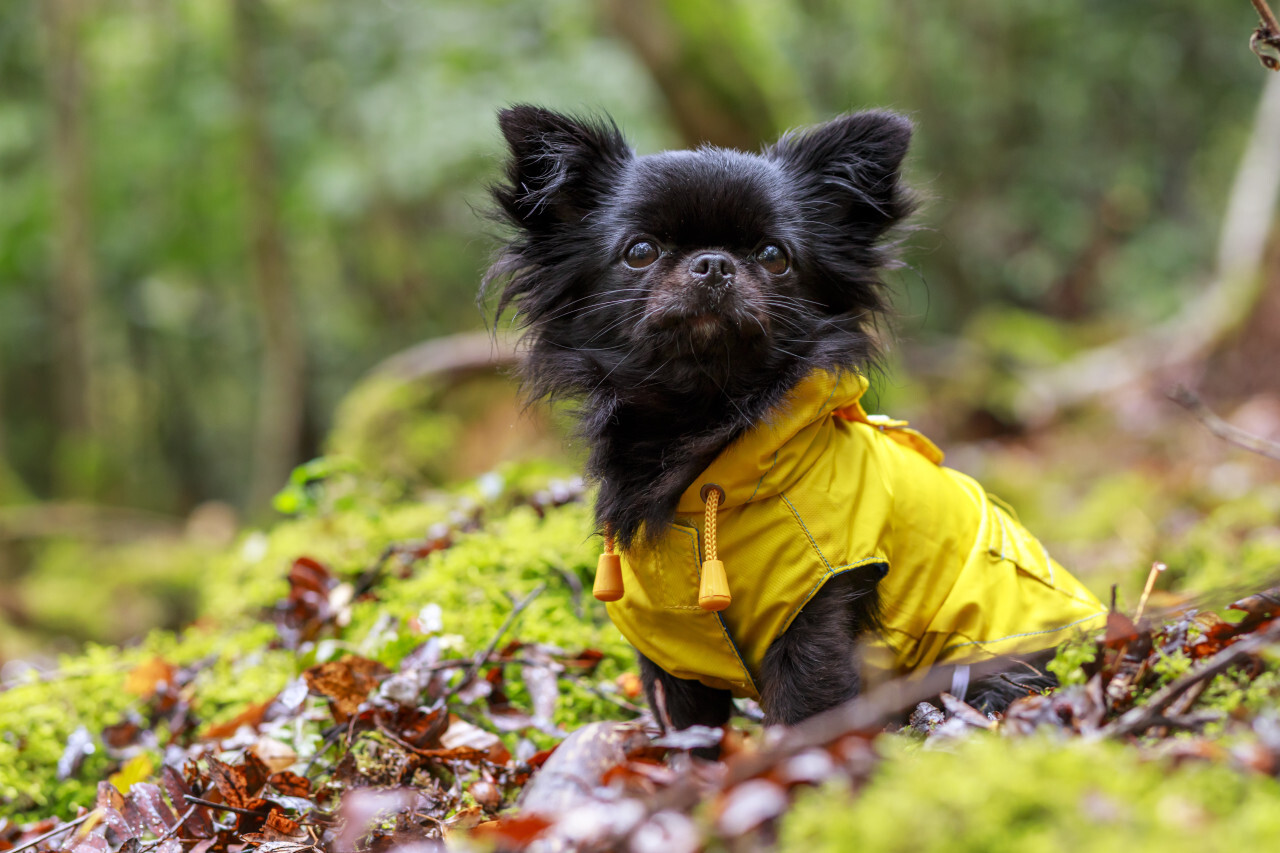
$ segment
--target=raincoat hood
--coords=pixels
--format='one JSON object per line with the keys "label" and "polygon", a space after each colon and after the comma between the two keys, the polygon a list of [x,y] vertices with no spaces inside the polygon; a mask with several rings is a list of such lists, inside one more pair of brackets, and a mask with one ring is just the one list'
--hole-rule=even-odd
{"label": "raincoat hood", "polygon": [[[666,535],[654,541],[643,537],[621,557],[623,596],[607,605],[610,617],[631,643],[666,672],[758,699],[756,681],[765,651],[830,577],[847,572],[868,572],[868,584],[878,576],[885,628],[869,647],[864,665],[887,674],[904,674],[942,663],[961,663],[1050,647],[1070,637],[1072,629],[1103,625],[1106,613],[1096,598],[1056,562],[1014,516],[967,476],[941,465],[944,456],[932,442],[900,421],[865,414],[859,401],[869,384],[861,374],[814,372],[763,422],[726,448],[682,495]],[[732,601],[716,613],[699,606],[699,587],[708,545],[723,562]],[[704,495],[714,484],[724,493],[718,507],[707,513]]]}

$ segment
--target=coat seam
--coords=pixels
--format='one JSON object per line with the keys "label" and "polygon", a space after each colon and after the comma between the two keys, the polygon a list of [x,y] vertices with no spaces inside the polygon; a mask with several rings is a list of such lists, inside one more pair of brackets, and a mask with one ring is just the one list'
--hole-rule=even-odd
{"label": "coat seam", "polygon": [[776,449],[773,455],[773,460],[770,466],[759,479],[752,493],[748,498],[746,502],[747,504],[753,500],[764,480],[777,464],[778,452]]}
{"label": "coat seam", "polygon": [[778,495],[786,504],[801,527],[814,550],[817,554],[822,562],[826,567],[828,576],[833,571],[833,567],[823,553],[803,519],[794,505],[784,492]]}
{"label": "coat seam", "polygon": [[972,640],[943,647],[942,654],[959,648],[976,645],[982,647],[1020,638],[1055,633],[1091,620],[1105,613],[1104,609],[1090,615],[1058,627],[1036,631],[1018,633],[995,639],[981,640]]}

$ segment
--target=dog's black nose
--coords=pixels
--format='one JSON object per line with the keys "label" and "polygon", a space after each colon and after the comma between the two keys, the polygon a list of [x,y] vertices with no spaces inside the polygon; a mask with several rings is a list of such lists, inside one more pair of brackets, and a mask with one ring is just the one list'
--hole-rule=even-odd
{"label": "dog's black nose", "polygon": [[688,267],[692,278],[697,283],[712,285],[731,282],[736,269],[733,259],[727,254],[722,252],[705,252],[692,257]]}

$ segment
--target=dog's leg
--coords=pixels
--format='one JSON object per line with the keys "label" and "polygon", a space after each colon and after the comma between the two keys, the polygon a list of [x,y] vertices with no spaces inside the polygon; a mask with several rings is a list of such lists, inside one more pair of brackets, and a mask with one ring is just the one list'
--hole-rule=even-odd
{"label": "dog's leg", "polygon": [[966,702],[985,713],[1003,713],[1011,702],[1027,695],[1040,692],[1058,685],[1057,678],[1045,668],[1056,654],[1056,647],[1039,652],[1017,656],[1010,660],[1008,669],[973,681],[969,686],[966,695]]}
{"label": "dog's leg", "polygon": [[860,572],[848,572],[831,579],[805,606],[785,633],[771,644],[761,665],[761,703],[768,723],[792,725],[851,699],[859,692],[860,680],[855,645],[862,634],[876,625],[878,616],[877,577],[870,579]]}
{"label": "dog's leg", "polygon": [[[663,709],[674,729],[683,729],[693,725],[717,727],[727,724],[732,711],[732,696],[730,691],[708,687],[697,681],[678,678],[667,673],[642,654],[637,653],[643,686],[650,705],[662,725]],[[660,682],[663,690],[662,711],[658,702],[656,687]]]}

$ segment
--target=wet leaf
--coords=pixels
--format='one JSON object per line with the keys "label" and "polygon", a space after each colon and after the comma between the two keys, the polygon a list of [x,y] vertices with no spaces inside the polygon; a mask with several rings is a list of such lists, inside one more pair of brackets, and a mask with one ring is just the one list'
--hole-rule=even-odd
{"label": "wet leaf", "polygon": [[288,771],[280,771],[269,777],[268,782],[274,789],[282,795],[292,797],[308,797],[311,792],[311,780]]}
{"label": "wet leaf", "polygon": [[144,699],[149,699],[162,690],[171,691],[175,690],[175,679],[177,668],[157,656],[131,670],[126,677],[124,688],[126,692]]}
{"label": "wet leaf", "polygon": [[725,732],[724,728],[696,725],[680,730],[671,731],[659,738],[653,740],[653,745],[673,749],[688,750],[718,746],[724,738]]}
{"label": "wet leaf", "polygon": [[578,670],[585,675],[592,674],[604,657],[604,653],[598,650],[587,648],[561,661],[562,665],[570,669]]}
{"label": "wet leaf", "polygon": [[497,786],[490,781],[483,779],[472,784],[469,789],[470,795],[479,805],[490,811],[496,810],[502,804],[502,795]]}
{"label": "wet leaf", "polygon": [[723,834],[732,837],[740,836],[783,813],[787,808],[789,803],[785,790],[776,783],[763,779],[752,779],[741,784],[726,794],[718,810],[716,825]]}
{"label": "wet leaf", "polygon": [[223,723],[209,726],[200,734],[201,739],[210,740],[219,740],[233,736],[243,727],[255,730],[262,724],[266,710],[270,707],[274,700],[270,700],[257,704],[251,705],[235,717]]}
{"label": "wet leaf", "polygon": [[338,581],[325,565],[310,557],[300,556],[293,563],[288,574],[289,592],[286,598],[277,603],[274,608],[274,619],[282,642],[286,648],[297,648],[304,642],[316,639],[324,629],[330,625],[336,613],[332,597],[338,586]]}
{"label": "wet leaf", "polygon": [[265,766],[268,774],[275,774],[287,770],[298,760],[298,756],[292,747],[278,740],[264,737],[258,739],[250,749],[251,754],[260,760]]}
{"label": "wet leaf", "polygon": [[[173,804],[182,811],[188,808],[186,797],[195,793],[186,779],[173,766],[165,765],[161,770],[161,781]],[[186,836],[199,839],[212,838],[213,827],[209,809],[203,806],[197,806],[187,818],[184,824]]]}
{"label": "wet leaf", "polygon": [[241,768],[233,767],[214,758],[208,758],[209,777],[227,805],[252,811],[263,810],[264,819],[266,802],[256,797],[257,791],[261,788],[261,784],[251,789],[249,775]]}
{"label": "wet leaf", "polygon": [[102,731],[102,741],[110,750],[117,751],[123,750],[140,742],[144,729],[144,722],[135,715],[131,715],[118,723],[104,727]]}
{"label": "wet leaf", "polygon": [[987,719],[987,715],[971,705],[961,701],[949,693],[942,693],[938,698],[942,699],[942,708],[954,718],[975,729],[995,729],[996,725],[995,721]]}
{"label": "wet leaf", "polygon": [[909,718],[909,724],[912,729],[921,734],[928,735],[937,729],[946,719],[942,711],[930,703],[921,701],[912,712]]}
{"label": "wet leaf", "polygon": [[1106,647],[1112,649],[1119,649],[1138,640],[1140,636],[1140,632],[1136,624],[1126,615],[1117,611],[1110,611],[1107,616],[1106,630],[1103,642]]}
{"label": "wet leaf", "polygon": [[57,779],[62,780],[69,779],[78,773],[85,759],[96,751],[96,743],[93,737],[86,727],[80,725],[69,736],[57,765]]}
{"label": "wet leaf", "polygon": [[148,783],[135,783],[126,797],[122,813],[131,826],[141,826],[156,836],[164,835],[176,822],[177,818],[164,800],[158,787]]}
{"label": "wet leaf", "polygon": [[369,694],[390,671],[381,663],[357,656],[349,656],[336,661],[322,663],[305,671],[304,676],[311,692],[328,699],[335,719],[339,723],[345,722],[356,713]]}
{"label": "wet leaf", "polygon": [[504,764],[510,760],[510,755],[499,737],[472,724],[452,716],[447,730],[440,738],[441,745],[447,750],[470,750],[498,764]]}
{"label": "wet leaf", "polygon": [[499,844],[503,847],[520,848],[539,837],[553,822],[547,818],[536,815],[517,815],[483,823],[477,825],[471,834],[474,838]]}

